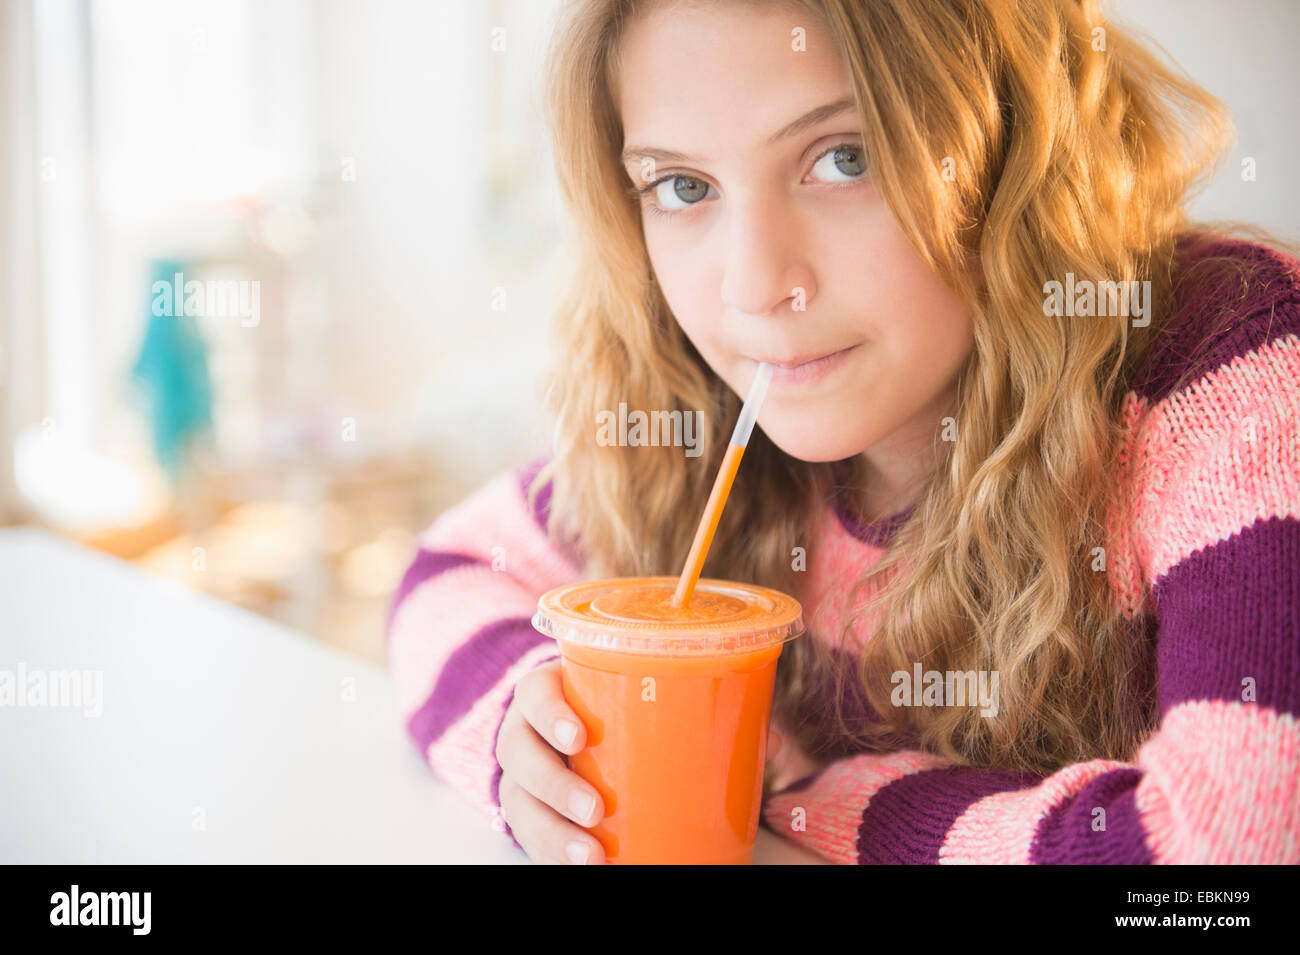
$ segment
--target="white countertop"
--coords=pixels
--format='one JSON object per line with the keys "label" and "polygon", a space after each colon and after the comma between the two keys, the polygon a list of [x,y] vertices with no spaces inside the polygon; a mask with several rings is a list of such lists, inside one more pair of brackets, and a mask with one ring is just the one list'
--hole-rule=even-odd
{"label": "white countertop", "polygon": [[[82,672],[87,692],[102,679],[98,708],[89,694],[79,706],[0,705],[0,863],[527,863],[529,859],[429,771],[401,728],[385,671],[264,618],[35,528],[0,528],[0,671]],[[754,861],[767,864],[816,863],[820,859],[760,829]]]}

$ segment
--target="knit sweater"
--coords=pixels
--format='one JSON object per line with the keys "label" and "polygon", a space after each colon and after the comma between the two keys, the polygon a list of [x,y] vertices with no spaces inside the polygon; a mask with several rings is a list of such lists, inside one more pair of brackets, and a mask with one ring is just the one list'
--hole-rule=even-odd
{"label": "knit sweater", "polygon": [[[1123,403],[1124,434],[1107,525],[1106,574],[1128,616],[1141,618],[1154,642],[1158,723],[1130,763],[1092,758],[1044,776],[955,766],[941,756],[920,750],[862,754],[836,760],[763,800],[761,824],[837,863],[1300,863],[1300,335],[1300,263],[1264,246],[1224,239],[1204,249],[1258,264],[1262,276],[1243,297],[1240,282],[1202,283],[1176,302],[1175,314],[1143,359]],[[513,840],[499,813],[496,737],[519,677],[557,654],[555,641],[534,631],[529,620],[543,591],[584,578],[578,556],[558,550],[545,533],[549,486],[530,509],[525,492],[545,459],[500,474],[436,520],[418,537],[418,549],[392,600],[385,638],[404,729],[435,775],[453,787]],[[801,600],[812,639],[826,639],[847,611],[845,585],[871,567],[911,509],[864,526],[832,497],[809,559]],[[1226,301],[1241,320],[1226,334],[1208,335],[1209,321]]]}

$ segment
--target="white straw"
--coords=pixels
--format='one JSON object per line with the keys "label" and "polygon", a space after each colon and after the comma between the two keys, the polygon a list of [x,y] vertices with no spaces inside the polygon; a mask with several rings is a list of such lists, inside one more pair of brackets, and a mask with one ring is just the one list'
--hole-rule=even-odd
{"label": "white straw", "polygon": [[761,362],[742,408],[731,438],[731,444],[746,448],[773,373],[774,367],[769,363]]}

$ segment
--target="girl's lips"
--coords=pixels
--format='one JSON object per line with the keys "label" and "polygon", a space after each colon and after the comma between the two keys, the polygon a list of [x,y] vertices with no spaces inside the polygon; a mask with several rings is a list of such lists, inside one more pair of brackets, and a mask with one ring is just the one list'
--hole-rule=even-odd
{"label": "girl's lips", "polygon": [[849,355],[861,346],[855,345],[823,357],[791,367],[773,365],[772,384],[791,385],[807,384],[820,380],[844,364]]}

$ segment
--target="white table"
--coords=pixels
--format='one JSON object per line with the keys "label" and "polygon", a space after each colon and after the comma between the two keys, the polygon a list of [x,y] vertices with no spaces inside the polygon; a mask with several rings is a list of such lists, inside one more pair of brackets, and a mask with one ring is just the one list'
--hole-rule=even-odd
{"label": "white table", "polygon": [[[102,674],[101,715],[70,706],[0,706],[0,863],[527,863],[528,859],[427,769],[399,725],[386,672],[261,617],[36,528],[0,529],[0,671],[97,671]],[[817,863],[819,858],[760,829],[754,861],[768,864]]]}

